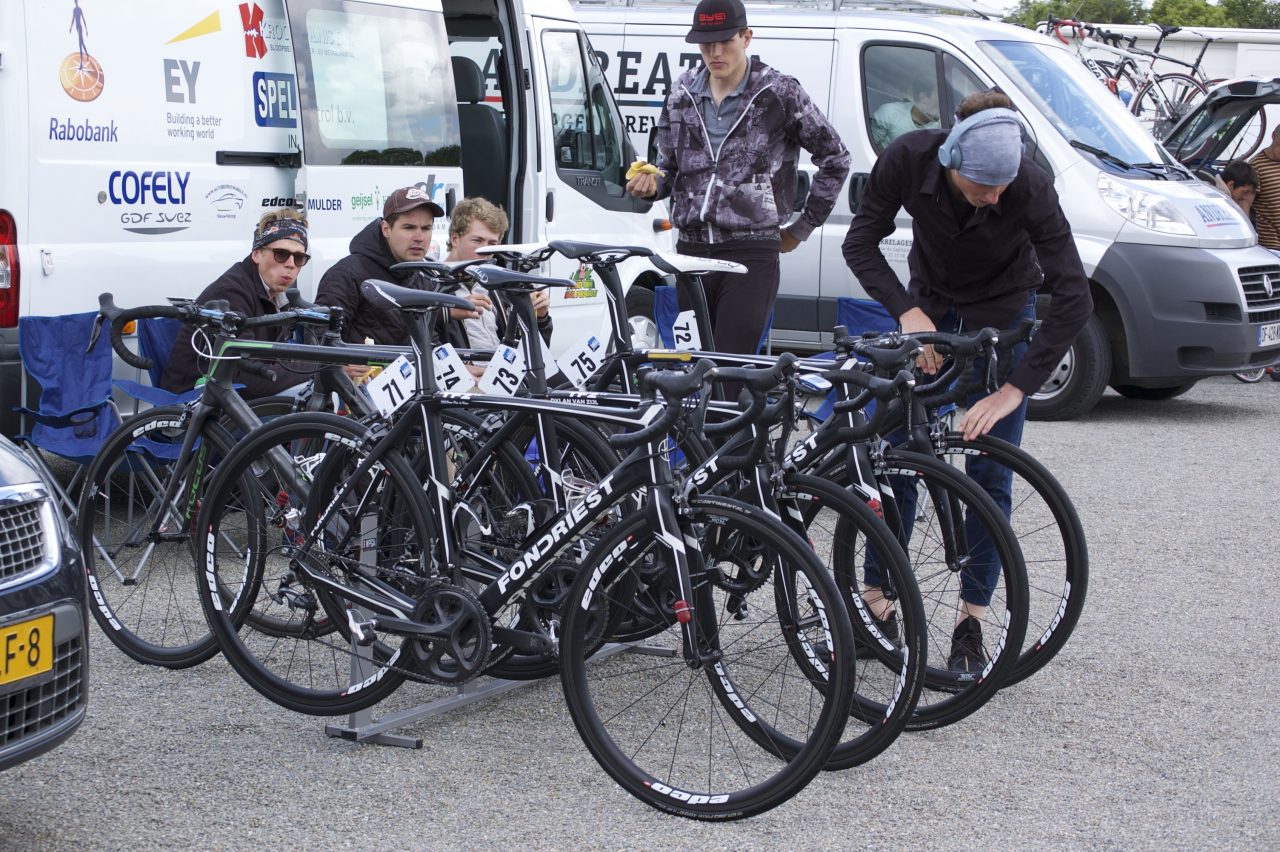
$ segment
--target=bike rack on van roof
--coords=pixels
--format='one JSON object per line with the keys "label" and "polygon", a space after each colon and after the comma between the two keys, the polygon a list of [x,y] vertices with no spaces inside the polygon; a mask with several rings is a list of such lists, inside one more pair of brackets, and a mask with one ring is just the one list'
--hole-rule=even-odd
{"label": "bike rack on van roof", "polygon": [[[986,8],[961,0],[746,0],[747,5],[754,8],[798,9],[823,11],[862,10],[877,10],[935,14],[960,12],[974,15],[986,19],[1003,19],[1004,13],[995,9]],[[695,6],[699,0],[571,0],[575,5],[609,7],[652,7]]]}

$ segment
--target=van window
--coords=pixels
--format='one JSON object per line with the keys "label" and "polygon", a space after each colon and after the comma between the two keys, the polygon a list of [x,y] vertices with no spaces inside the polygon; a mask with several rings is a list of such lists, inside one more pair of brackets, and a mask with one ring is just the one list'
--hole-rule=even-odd
{"label": "van window", "polygon": [[933,50],[904,45],[876,44],[867,47],[863,54],[863,76],[870,137],[878,154],[898,136],[911,130],[940,127],[937,53]]}
{"label": "van window", "polygon": [[[554,138],[553,155],[557,170],[569,185],[580,186],[581,175],[565,173],[587,171],[597,173],[608,197],[622,199],[625,195],[625,170],[630,161],[630,144],[622,132],[622,122],[594,52],[587,50],[578,32],[548,30],[542,34],[543,49],[550,92]],[[593,198],[595,193],[583,192]]]}
{"label": "van window", "polygon": [[1039,43],[1015,41],[979,42],[981,48],[1034,104],[1060,134],[1070,142],[1096,149],[1105,155],[1099,160],[1104,167],[1115,169],[1117,165],[1108,156],[1128,164],[1165,166],[1172,162],[1116,96],[1099,86],[1090,72],[1068,51]]}
{"label": "van window", "polygon": [[949,127],[955,123],[953,117],[960,102],[966,97],[974,93],[987,90],[989,87],[976,77],[962,62],[951,55],[942,53],[945,90],[942,106],[941,114],[948,117],[945,124]]}
{"label": "van window", "polygon": [[305,162],[312,165],[459,165],[460,138],[455,93],[443,14],[439,10],[406,9],[370,4],[347,4],[337,0],[305,0],[287,5],[299,79]]}

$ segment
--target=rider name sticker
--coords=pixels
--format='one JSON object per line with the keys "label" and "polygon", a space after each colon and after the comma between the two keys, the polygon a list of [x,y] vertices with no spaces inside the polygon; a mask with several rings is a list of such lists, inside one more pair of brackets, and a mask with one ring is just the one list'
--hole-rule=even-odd
{"label": "rider name sticker", "polygon": [[527,370],[523,353],[520,349],[504,345],[497,347],[478,384],[481,394],[492,395],[514,396],[527,374]]}
{"label": "rider name sticker", "polygon": [[376,376],[369,380],[365,386],[367,393],[382,416],[387,419],[397,410],[405,405],[418,389],[416,371],[406,357],[401,355]]}
{"label": "rider name sticker", "polygon": [[570,349],[556,361],[557,368],[578,389],[582,389],[603,364],[605,356],[605,347],[597,336],[591,335],[584,341]]}
{"label": "rider name sticker", "polygon": [[435,379],[439,390],[446,392],[467,392],[474,386],[475,381],[466,365],[453,347],[449,344],[443,344],[433,349],[433,363]]}
{"label": "rider name sticker", "polygon": [[686,310],[678,314],[672,328],[675,348],[679,350],[701,350],[702,344],[694,310]]}

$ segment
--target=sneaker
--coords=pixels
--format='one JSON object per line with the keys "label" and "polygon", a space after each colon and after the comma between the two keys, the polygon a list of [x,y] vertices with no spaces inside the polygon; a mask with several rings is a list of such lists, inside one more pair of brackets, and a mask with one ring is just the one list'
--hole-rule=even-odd
{"label": "sneaker", "polygon": [[985,668],[988,661],[983,642],[981,625],[977,618],[969,616],[959,623],[953,631],[951,650],[947,665],[951,671],[963,674],[980,674]]}
{"label": "sneaker", "polygon": [[[896,611],[891,611],[884,620],[871,615],[876,627],[882,635],[892,643],[896,644],[899,640],[900,632]],[[869,655],[874,653],[874,648],[872,644],[861,639],[855,630],[855,651],[860,655]],[[883,651],[883,646],[878,641],[873,644],[879,646]]]}

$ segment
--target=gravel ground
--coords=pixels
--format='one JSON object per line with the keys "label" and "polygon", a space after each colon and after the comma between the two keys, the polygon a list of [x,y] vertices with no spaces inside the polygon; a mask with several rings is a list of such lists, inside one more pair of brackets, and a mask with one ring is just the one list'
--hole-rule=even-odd
{"label": "gravel ground", "polygon": [[[1202,382],[1182,398],[1160,403],[1131,402],[1109,393],[1093,413],[1079,422],[1031,424],[1025,444],[1058,475],[1073,496],[1088,532],[1093,572],[1086,611],[1072,640],[1054,663],[957,726],[905,737],[868,766],[821,776],[792,802],[757,818],[729,825],[700,824],[659,815],[617,788],[590,758],[574,731],[556,682],[537,684],[407,728],[425,743],[420,751],[328,739],[321,720],[293,715],[258,697],[219,659],[191,671],[171,672],[134,665],[94,630],[89,719],[71,740],[46,756],[6,772],[0,815],[0,849],[145,848],[439,848],[472,847],[949,848],[966,847],[1276,848],[1280,843],[1280,674],[1270,653],[1280,639],[1275,496],[1280,480],[1275,451],[1280,384],[1243,385],[1223,377]],[[390,702],[388,712],[435,696],[412,684]]]}

